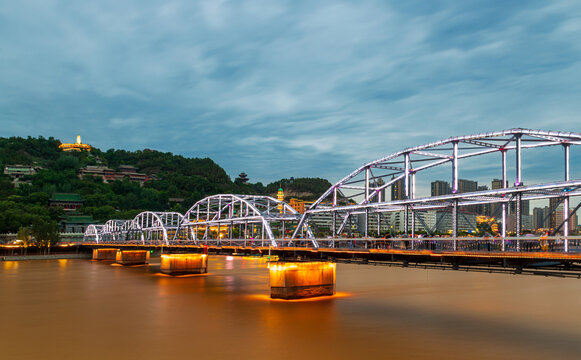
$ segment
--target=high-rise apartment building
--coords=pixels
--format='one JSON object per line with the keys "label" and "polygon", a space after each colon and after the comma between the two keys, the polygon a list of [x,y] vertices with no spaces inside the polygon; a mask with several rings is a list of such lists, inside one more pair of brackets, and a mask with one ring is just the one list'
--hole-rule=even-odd
{"label": "high-rise apartment building", "polygon": [[478,188],[478,185],[477,181],[463,179],[459,179],[458,182],[458,193],[476,192]]}
{"label": "high-rise apartment building", "polygon": [[533,209],[533,227],[536,231],[536,229],[545,228],[549,227],[549,207],[546,206],[542,208],[538,207],[537,207]]}
{"label": "high-rise apartment building", "polygon": [[405,196],[404,179],[401,179],[392,184],[391,189],[391,199],[394,200],[405,200]]}
{"label": "high-rise apartment building", "polygon": [[451,194],[451,188],[449,183],[445,181],[439,180],[437,180],[431,183],[431,196],[437,196]]}

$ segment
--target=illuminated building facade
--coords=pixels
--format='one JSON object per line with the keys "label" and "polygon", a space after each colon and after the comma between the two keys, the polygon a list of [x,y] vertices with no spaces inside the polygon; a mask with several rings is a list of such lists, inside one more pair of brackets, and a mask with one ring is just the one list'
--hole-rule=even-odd
{"label": "illuminated building facade", "polygon": [[289,202],[289,205],[300,214],[304,214],[305,210],[305,201],[299,199],[293,198],[291,198]]}
{"label": "illuminated building facade", "polygon": [[80,151],[85,150],[89,151],[91,150],[91,146],[86,144],[82,144],[80,135],[77,135],[77,139],[76,142],[72,144],[68,143],[63,143],[58,147],[62,150],[67,152],[70,151]]}

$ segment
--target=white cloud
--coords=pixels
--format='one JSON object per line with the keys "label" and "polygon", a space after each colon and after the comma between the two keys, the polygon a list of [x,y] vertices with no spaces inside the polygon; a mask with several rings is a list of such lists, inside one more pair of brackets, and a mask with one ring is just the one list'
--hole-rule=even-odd
{"label": "white cloud", "polygon": [[[28,136],[33,129],[47,136],[69,136],[67,129],[81,125],[81,133],[104,134],[97,137],[104,147],[147,147],[214,158],[229,171],[260,172],[265,179],[293,176],[292,170],[307,175],[338,179],[361,164],[405,148],[456,135],[513,127],[534,127],[579,131],[581,57],[579,21],[581,6],[574,1],[528,4],[491,3],[480,6],[454,2],[444,5],[425,0],[412,7],[398,1],[320,2],[205,1],[200,3],[177,1],[145,4],[139,1],[62,4],[54,0],[40,3],[6,2],[0,9],[0,94],[0,116],[5,133]],[[47,119],[52,127],[38,126],[39,119]],[[236,157],[227,151],[236,148]]]}

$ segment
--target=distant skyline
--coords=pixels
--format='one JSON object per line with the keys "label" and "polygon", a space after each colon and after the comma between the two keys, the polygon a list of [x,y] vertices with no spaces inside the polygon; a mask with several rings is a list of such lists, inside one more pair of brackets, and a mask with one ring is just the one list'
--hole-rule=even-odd
{"label": "distant skyline", "polygon": [[[77,2],[0,0],[0,112],[1,136],[52,136],[71,143],[79,133],[85,142],[105,150],[111,148],[134,150],[148,148],[194,157],[211,157],[234,179],[243,170],[253,182],[267,183],[285,177],[321,177],[335,182],[364,163],[406,148],[454,136],[519,127],[549,130],[581,132],[581,3],[577,1],[539,1],[517,2],[493,1],[365,1],[361,2],[313,1],[167,1],[159,2],[123,1]],[[524,171],[526,180],[544,177],[543,164],[559,165],[557,152],[529,159]],[[487,185],[499,172],[488,164],[483,169],[466,171],[462,176]],[[572,152],[572,171],[581,178],[581,151]],[[449,182],[448,173],[442,173],[439,177]]]}

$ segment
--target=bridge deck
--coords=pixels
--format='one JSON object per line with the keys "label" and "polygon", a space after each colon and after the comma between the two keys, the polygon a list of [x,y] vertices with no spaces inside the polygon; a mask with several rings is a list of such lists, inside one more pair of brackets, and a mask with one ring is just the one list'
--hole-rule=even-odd
{"label": "bridge deck", "polygon": [[[464,251],[441,251],[419,250],[389,249],[348,249],[297,247],[279,247],[275,248],[264,246],[225,246],[207,245],[208,251],[215,253],[257,253],[266,254],[270,251],[274,254],[297,254],[306,253],[315,255],[311,257],[319,257],[316,255],[322,255],[334,257],[340,257],[351,256],[372,258],[393,255],[412,257],[427,257],[436,259],[445,258],[496,259],[558,261],[581,262],[581,253],[547,252],[526,252]],[[191,249],[197,252],[203,250],[206,245],[166,245],[101,243],[99,244],[91,244],[85,246],[94,247],[111,247],[126,248],[124,247],[151,249],[166,249],[166,251]]]}

